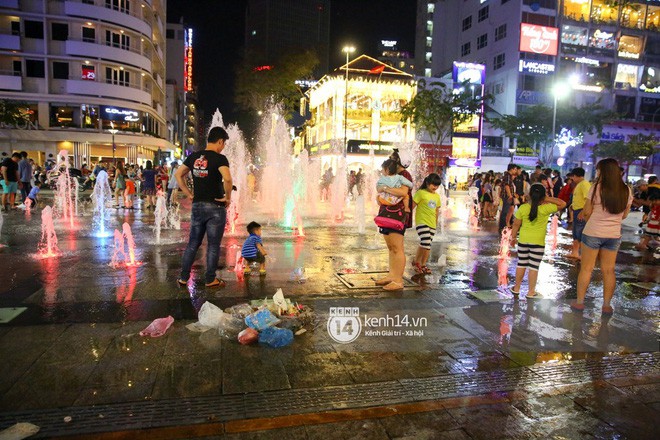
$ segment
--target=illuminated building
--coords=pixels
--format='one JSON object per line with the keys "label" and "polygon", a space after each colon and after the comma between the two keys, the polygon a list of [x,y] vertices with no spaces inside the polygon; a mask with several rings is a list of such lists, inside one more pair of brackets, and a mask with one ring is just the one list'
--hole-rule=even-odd
{"label": "illuminated building", "polygon": [[166,9],[165,0],[73,0],[40,2],[9,0],[0,2],[0,99],[25,103],[30,119],[28,124],[0,127],[0,151],[4,154],[18,150],[26,150],[39,164],[54,157],[59,150],[66,149],[72,157],[75,166],[102,160],[110,162],[113,156],[112,137],[109,131],[114,124],[116,149],[114,156],[131,164],[155,158],[156,153],[173,151],[174,146],[167,138],[167,124],[165,116],[165,35],[164,20]]}
{"label": "illuminated building", "polygon": [[[449,71],[454,60],[486,64],[486,91],[495,97],[491,107],[499,114],[516,114],[527,106],[542,104],[553,107],[552,87],[554,83],[566,83],[572,92],[568,100],[559,103],[580,106],[600,100],[600,104],[622,115],[624,120],[605,128],[612,132],[626,130],[617,128],[628,126],[630,130],[648,134],[660,120],[660,0],[633,0],[629,2],[614,2],[605,0],[418,0],[416,59],[419,75],[440,76]],[[487,127],[482,148],[484,157],[491,167],[502,169],[509,162],[508,141]],[[585,143],[599,142],[594,136],[585,136]],[[587,158],[579,155],[573,162],[578,165]]]}
{"label": "illuminated building", "polygon": [[[312,117],[307,124],[305,135],[305,144],[312,157],[322,157],[324,162],[333,161],[331,166],[335,169],[336,160],[346,152],[349,167],[358,163],[369,164],[368,157],[371,149],[377,155],[389,155],[396,142],[409,142],[414,140],[414,130],[409,123],[401,123],[399,111],[401,107],[410,101],[416,92],[416,82],[412,76],[366,55],[362,55],[323,77],[306,92],[301,108],[305,109],[307,104]],[[344,125],[345,96],[348,96],[346,113],[347,117]],[[346,81],[346,72],[348,68],[348,81]]]}
{"label": "illuminated building", "polygon": [[407,73],[414,75],[415,73],[414,57],[407,51],[399,50],[397,40],[381,40],[378,47],[379,53],[378,60]]}

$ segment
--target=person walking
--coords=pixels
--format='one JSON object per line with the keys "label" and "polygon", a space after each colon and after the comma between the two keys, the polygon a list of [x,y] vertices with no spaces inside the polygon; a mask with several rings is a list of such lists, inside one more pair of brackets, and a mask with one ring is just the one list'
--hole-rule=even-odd
{"label": "person walking", "polygon": [[123,162],[119,161],[117,165],[115,172],[115,177],[113,183],[114,187],[115,205],[116,208],[120,208],[123,204],[126,209],[127,208],[124,197],[126,187],[126,183],[127,175],[124,166]]}
{"label": "person walking", "polygon": [[[231,202],[232,184],[232,179],[227,158],[221,154],[225,147],[225,143],[228,139],[228,133],[221,127],[213,127],[209,132],[206,149],[192,153],[178,169],[175,175],[179,187],[187,198],[192,199],[192,207],[189,242],[184,252],[180,276],[177,281],[181,285],[187,285],[196,253],[206,234],[207,240],[205,286],[210,287],[225,287],[226,283],[216,277],[220,247],[226,223],[226,210]],[[190,191],[183,178],[190,172],[192,173],[194,193]]]}
{"label": "person walking", "polygon": [[501,181],[501,189],[500,193],[502,204],[499,220],[499,225],[498,232],[501,234],[505,227],[509,227],[513,213],[515,192],[515,189],[513,181],[517,174],[517,166],[511,162],[507,167],[507,171],[504,175]]}
{"label": "person walking", "polygon": [[571,308],[577,311],[584,310],[584,301],[596,261],[598,257],[603,280],[603,298],[602,315],[613,315],[613,309],[610,304],[614,292],[616,280],[615,273],[615,266],[616,258],[621,242],[621,228],[622,222],[628,215],[633,199],[633,193],[622,179],[618,163],[615,159],[607,158],[598,162],[596,169],[597,176],[594,184],[589,191],[581,214],[586,221],[586,225],[582,234],[582,256],[577,288],[577,299],[571,304]]}
{"label": "person walking", "polygon": [[20,153],[21,159],[18,164],[18,168],[21,185],[20,191],[21,189],[22,203],[24,204],[29,194],[31,189],[32,171],[32,166],[29,161],[27,152],[23,151]]}
{"label": "person walking", "polygon": [[590,182],[585,180],[585,170],[579,167],[572,170],[573,175],[572,179],[575,183],[575,187],[572,194],[573,224],[573,237],[572,252],[566,257],[580,260],[580,248],[583,231],[586,225],[586,219],[582,211],[586,203],[591,186]]}
{"label": "person walking", "polygon": [[146,204],[145,208],[148,209],[155,206],[156,188],[156,179],[157,171],[153,167],[152,161],[148,160],[146,163],[146,166],[142,173],[142,188],[141,193],[145,195],[145,200]]}
{"label": "person walking", "polygon": [[17,152],[12,154],[11,158],[5,158],[0,167],[2,178],[3,193],[2,198],[2,206],[6,212],[10,209],[15,209],[15,201],[16,193],[20,185],[20,178],[18,168],[18,163],[21,157],[20,153]]}
{"label": "person walking", "polygon": [[414,194],[413,201],[413,205],[415,208],[415,218],[416,230],[420,239],[420,243],[416,255],[415,259],[412,264],[415,271],[422,274],[432,274],[430,268],[426,265],[430,256],[431,246],[437,227],[437,221],[441,206],[441,197],[435,192],[441,187],[442,179],[437,173],[430,173],[424,180],[419,190]]}
{"label": "person walking", "polygon": [[[529,202],[522,205],[516,212],[511,237],[511,245],[515,246],[518,241],[518,261],[515,284],[511,291],[514,296],[519,295],[521,286],[526,270],[529,269],[527,298],[534,298],[540,296],[536,290],[539,266],[542,260],[545,248],[545,242],[548,220],[550,216],[566,206],[565,202],[557,198],[547,196],[546,189],[541,183],[536,183],[530,186]],[[520,230],[520,238],[517,237]]]}
{"label": "person walking", "polygon": [[178,161],[172,161],[171,168],[169,178],[167,185],[167,206],[171,205],[172,201],[172,195],[174,192],[174,203],[176,203],[176,192],[178,189],[178,185],[176,177],[175,179],[176,172],[179,166]]}

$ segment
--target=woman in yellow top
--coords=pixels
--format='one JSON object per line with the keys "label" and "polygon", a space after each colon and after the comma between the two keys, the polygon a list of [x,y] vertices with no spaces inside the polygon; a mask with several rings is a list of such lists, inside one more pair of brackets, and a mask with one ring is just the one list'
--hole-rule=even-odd
{"label": "woman in yellow top", "polygon": [[[530,186],[530,202],[522,205],[515,214],[515,219],[511,236],[511,245],[515,246],[518,240],[518,260],[515,285],[511,292],[517,296],[520,292],[521,285],[527,268],[529,270],[528,281],[529,285],[527,298],[532,298],[540,296],[536,291],[536,286],[539,266],[543,258],[545,247],[545,240],[549,216],[565,207],[566,203],[560,199],[546,196],[546,189],[542,184],[536,183]],[[520,230],[520,239],[516,239]]]}
{"label": "woman in yellow top", "polygon": [[437,173],[432,173],[424,179],[421,188],[413,195],[413,206],[415,209],[415,219],[416,229],[420,239],[420,244],[417,251],[416,257],[412,264],[415,271],[418,273],[430,274],[431,270],[426,266],[430,253],[431,247],[431,243],[435,234],[441,202],[440,196],[436,192],[440,186],[442,181],[441,177]]}

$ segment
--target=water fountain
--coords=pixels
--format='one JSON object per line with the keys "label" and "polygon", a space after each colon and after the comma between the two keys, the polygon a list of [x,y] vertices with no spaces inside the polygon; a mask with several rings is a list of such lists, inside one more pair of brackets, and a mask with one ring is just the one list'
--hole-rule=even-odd
{"label": "water fountain", "polygon": [[78,210],[75,206],[77,202],[77,191],[75,191],[74,184],[75,179],[72,179],[69,170],[68,150],[61,150],[58,155],[55,167],[60,173],[57,179],[55,197],[54,212],[67,222],[71,228],[75,228],[75,216]]}
{"label": "water fountain", "polygon": [[[2,235],[2,229],[4,221],[4,216],[0,211],[0,239]],[[0,243],[0,248],[4,246],[4,245]]]}
{"label": "water fountain", "polygon": [[115,268],[119,266],[121,262],[126,260],[125,243],[123,233],[116,229],[114,231],[114,248],[111,260],[110,266]]}
{"label": "water fountain", "polygon": [[173,204],[168,207],[167,223],[170,228],[177,230],[181,230],[181,222],[179,208],[180,210],[180,204]]}
{"label": "water fountain", "polygon": [[142,263],[136,260],[135,249],[135,243],[130,225],[125,222],[122,226],[122,231],[115,229],[114,232],[114,249],[111,261],[110,266],[115,268],[124,265],[127,267],[133,267],[140,266]]}
{"label": "water fountain", "polygon": [[228,159],[231,166],[232,180],[236,190],[232,194],[230,207],[227,213],[227,232],[235,233],[237,224],[246,222],[245,213],[249,201],[248,186],[248,167],[250,163],[250,155],[245,142],[244,137],[242,132],[236,124],[230,124],[227,128],[229,139],[223,152]]}
{"label": "water fountain", "polygon": [[557,248],[558,240],[558,227],[559,219],[557,215],[552,215],[551,218],[550,232],[549,236],[550,240],[550,245],[552,254],[553,256]]}
{"label": "water fountain", "polygon": [[161,230],[163,227],[167,228],[168,211],[165,197],[161,190],[159,191],[157,197],[155,209],[154,211],[155,219],[154,229],[156,241],[157,244],[160,244],[161,240]]}
{"label": "water fountain", "polygon": [[109,231],[106,224],[110,216],[109,210],[113,202],[111,189],[108,180],[107,171],[103,170],[98,173],[95,186],[91,197],[93,202],[94,208],[93,217],[94,215],[94,222],[95,236],[100,237],[106,237],[110,235]]}
{"label": "water fountain", "polygon": [[469,210],[468,226],[473,230],[478,231],[479,229],[479,220],[481,212],[479,203],[478,198],[478,193],[479,189],[475,187],[468,187],[468,194],[466,202]]}
{"label": "water fountain", "polygon": [[58,242],[54,228],[53,215],[53,211],[50,206],[46,206],[42,211],[41,216],[42,219],[41,238],[38,248],[38,254],[39,258],[49,258],[61,255],[57,246]]}
{"label": "water fountain", "polygon": [[510,243],[512,230],[509,228],[504,228],[502,232],[499,249],[498,272],[498,284],[500,287],[504,287],[508,286],[508,271],[509,265],[510,247]]}
{"label": "water fountain", "polygon": [[338,157],[337,168],[334,172],[335,176],[331,185],[330,193],[331,211],[331,219],[336,222],[339,223],[343,222],[344,218],[345,209],[347,201],[347,172],[346,159],[343,157]]}

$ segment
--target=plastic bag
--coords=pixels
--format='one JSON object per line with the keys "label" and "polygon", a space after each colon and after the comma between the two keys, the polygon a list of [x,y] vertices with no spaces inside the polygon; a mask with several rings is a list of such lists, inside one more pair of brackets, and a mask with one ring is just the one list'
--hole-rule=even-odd
{"label": "plastic bag", "polygon": [[225,309],[225,312],[230,314],[235,317],[242,319],[253,313],[253,309],[248,303],[239,304]]}
{"label": "plastic bag", "polygon": [[159,337],[165,334],[174,321],[173,316],[169,316],[165,318],[160,318],[156,319],[140,332],[140,336],[144,336]]}
{"label": "plastic bag", "polygon": [[250,327],[260,331],[277,324],[281,321],[272,314],[268,308],[262,308],[257,311],[251,314],[245,318],[245,323]]}
{"label": "plastic bag", "polygon": [[273,297],[273,301],[278,310],[276,314],[280,315],[288,310],[288,305],[286,300],[285,299],[281,288],[279,288]]}
{"label": "plastic bag", "polygon": [[218,328],[220,325],[220,320],[224,312],[218,307],[208,301],[202,305],[198,314],[198,319],[200,324],[207,327]]}
{"label": "plastic bag", "polygon": [[218,328],[219,334],[222,337],[229,339],[235,339],[238,335],[245,327],[245,325],[242,320],[231,315],[227,313],[221,312],[222,314],[220,318],[220,324]]}
{"label": "plastic bag", "polygon": [[262,330],[259,334],[259,343],[266,345],[273,348],[277,348],[286,346],[292,343],[294,336],[292,331],[288,329],[283,329],[275,327],[269,327]]}
{"label": "plastic bag", "polygon": [[259,336],[259,332],[249,327],[240,332],[238,335],[238,342],[243,345],[248,345],[258,341]]}

